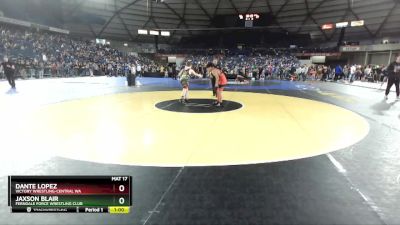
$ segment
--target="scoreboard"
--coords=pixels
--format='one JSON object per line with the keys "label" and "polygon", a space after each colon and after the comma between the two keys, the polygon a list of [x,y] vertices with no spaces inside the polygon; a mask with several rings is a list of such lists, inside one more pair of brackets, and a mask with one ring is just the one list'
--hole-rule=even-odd
{"label": "scoreboard", "polygon": [[132,204],[132,180],[131,176],[8,176],[8,205],[13,213],[128,213]]}
{"label": "scoreboard", "polygon": [[213,26],[218,27],[216,28],[238,27],[248,27],[247,24],[250,23],[255,27],[260,27],[272,25],[274,23],[275,19],[274,15],[270,13],[248,13],[244,14],[240,14],[222,15],[217,15],[213,18],[212,22]]}
{"label": "scoreboard", "polygon": [[239,19],[242,20],[251,21],[260,19],[260,15],[255,13],[251,13],[253,14],[239,14]]}

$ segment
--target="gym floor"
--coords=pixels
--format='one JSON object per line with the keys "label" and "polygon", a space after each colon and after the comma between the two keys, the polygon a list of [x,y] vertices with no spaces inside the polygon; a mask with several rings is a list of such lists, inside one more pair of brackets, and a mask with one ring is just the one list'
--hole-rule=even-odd
{"label": "gym floor", "polygon": [[[395,94],[391,93],[387,101],[383,101],[383,90],[358,87],[335,83],[272,81],[260,81],[249,84],[230,83],[224,92],[225,104],[222,109],[211,106],[213,97],[207,80],[192,80],[189,96],[191,101],[186,105],[179,104],[180,86],[177,80],[159,78],[138,78],[138,87],[126,87],[124,78],[88,77],[17,81],[18,94],[7,94],[7,82],[0,82],[0,143],[2,154],[0,161],[0,200],[4,203],[0,210],[0,224],[247,224],[400,224],[400,216],[398,212],[400,192],[400,102],[395,102]],[[133,205],[129,215],[91,214],[11,214],[7,205],[7,175],[131,175],[133,179]]]}

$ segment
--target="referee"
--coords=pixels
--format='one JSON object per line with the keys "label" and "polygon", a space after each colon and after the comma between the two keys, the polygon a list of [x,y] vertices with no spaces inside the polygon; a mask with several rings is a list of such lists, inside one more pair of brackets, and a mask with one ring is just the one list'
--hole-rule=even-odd
{"label": "referee", "polygon": [[400,100],[400,90],[399,86],[400,82],[400,54],[396,56],[396,61],[392,62],[387,68],[388,75],[388,81],[386,90],[385,95],[385,100],[389,99],[388,98],[388,95],[393,84],[395,85],[396,89],[396,96],[397,96],[396,100]]}
{"label": "referee", "polygon": [[15,78],[15,64],[12,62],[6,57],[4,57],[4,62],[1,64],[3,68],[5,75],[6,76],[9,83],[11,87],[11,90],[9,91],[16,91]]}

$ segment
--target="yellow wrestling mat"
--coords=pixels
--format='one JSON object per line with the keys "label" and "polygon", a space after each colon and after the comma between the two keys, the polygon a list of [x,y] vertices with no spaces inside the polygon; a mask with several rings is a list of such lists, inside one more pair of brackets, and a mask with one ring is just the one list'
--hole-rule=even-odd
{"label": "yellow wrestling mat", "polygon": [[[11,146],[19,151],[32,153],[42,152],[72,159],[104,163],[155,166],[208,166],[250,164],[291,160],[320,155],[347,147],[363,139],[369,131],[369,125],[362,117],[348,110],[329,104],[305,99],[275,95],[243,92],[224,92],[225,99],[241,103],[243,107],[235,111],[214,113],[179,113],[156,109],[155,104],[162,101],[177,99],[180,95],[180,91],[147,92],[115,94],[65,102],[46,106],[23,119],[3,136],[2,146]],[[211,98],[210,91],[190,91],[190,98]]]}

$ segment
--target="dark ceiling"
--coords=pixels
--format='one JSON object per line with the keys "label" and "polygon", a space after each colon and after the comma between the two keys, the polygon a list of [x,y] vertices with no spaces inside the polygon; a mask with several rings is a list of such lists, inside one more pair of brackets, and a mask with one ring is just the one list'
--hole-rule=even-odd
{"label": "dark ceiling", "polygon": [[340,33],[336,30],[321,30],[321,25],[325,23],[364,19],[366,25],[362,27],[347,28],[346,37],[361,38],[382,38],[394,36],[400,36],[400,0],[166,0],[157,2],[153,0],[59,0],[63,14],[63,26],[76,34],[94,37],[100,37],[124,40],[143,41],[148,37],[137,35],[137,30],[142,28],[151,29],[171,29],[172,36],[163,41],[170,41],[179,40],[181,37],[204,33],[201,29],[210,29],[214,27],[213,19],[219,15],[237,15],[241,13],[267,13],[276,19],[269,26],[268,30],[284,30],[291,33],[309,33],[311,38],[325,41],[337,38]]}

